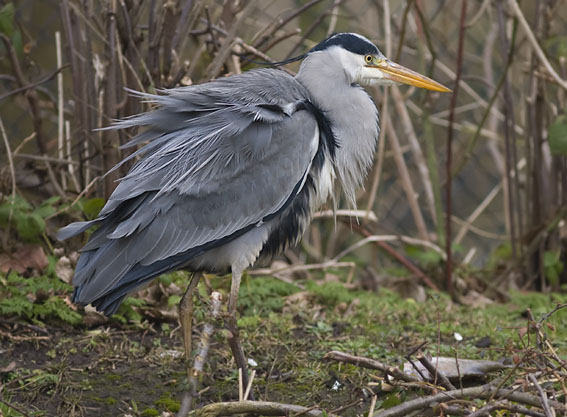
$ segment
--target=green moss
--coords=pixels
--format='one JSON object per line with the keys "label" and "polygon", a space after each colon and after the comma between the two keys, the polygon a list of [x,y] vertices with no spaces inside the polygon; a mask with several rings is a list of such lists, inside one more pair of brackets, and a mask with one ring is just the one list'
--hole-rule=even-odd
{"label": "green moss", "polygon": [[316,297],[321,304],[331,307],[333,307],[342,302],[350,303],[355,298],[354,294],[346,288],[339,282],[331,282],[320,285],[313,282],[308,282],[307,287]]}
{"label": "green moss", "polygon": [[239,295],[239,309],[247,316],[258,315],[263,316],[275,311],[281,311],[286,297],[299,291],[299,288],[293,285],[271,277],[251,277],[245,276],[242,282]]}
{"label": "green moss", "polygon": [[104,403],[108,405],[113,405],[117,403],[117,400],[115,398],[111,397],[107,397],[105,398],[104,399]]}
{"label": "green moss", "polygon": [[155,405],[162,408],[166,409],[168,411],[172,412],[176,412],[179,410],[180,406],[180,402],[173,399],[170,392],[165,392],[156,402],[155,400]]}
{"label": "green moss", "polygon": [[159,411],[154,408],[148,408],[144,410],[143,410],[140,415],[142,417],[155,417],[159,416]]}
{"label": "green moss", "polygon": [[239,328],[244,329],[249,329],[253,330],[257,328],[262,322],[262,318],[261,317],[257,315],[252,315],[254,316],[241,316],[238,321],[238,324]]}

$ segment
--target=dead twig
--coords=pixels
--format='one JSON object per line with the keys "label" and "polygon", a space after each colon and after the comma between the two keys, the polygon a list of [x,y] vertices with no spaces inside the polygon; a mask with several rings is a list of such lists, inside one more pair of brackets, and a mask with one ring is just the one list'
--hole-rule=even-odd
{"label": "dead twig", "polygon": [[1,398],[0,399],[0,403],[1,403],[14,410],[19,413],[23,416],[26,417],[30,417],[30,415],[25,412],[25,411],[11,403]]}
{"label": "dead twig", "polygon": [[357,219],[359,218],[363,218],[367,221],[378,223],[378,218],[374,212],[372,211],[369,212],[365,210],[363,210],[337,209],[339,210],[324,210],[314,213],[313,219],[320,218],[334,218],[338,217],[353,218]]}
{"label": "dead twig", "polygon": [[375,242],[373,243],[382,242],[401,242],[410,245],[421,246],[434,251],[440,255],[445,260],[445,254],[440,247],[431,242],[406,236],[390,235],[376,235],[374,236],[369,236],[361,240],[345,249],[333,258],[333,261],[337,261],[353,251],[363,246],[368,243]]}
{"label": "dead twig", "polygon": [[58,211],[47,217],[46,216],[46,220],[48,220],[61,214],[68,211],[70,209],[94,186],[97,182],[103,178],[102,176],[97,176],[89,183],[73,201],[73,202],[66,207]]}
{"label": "dead twig", "polygon": [[533,374],[529,374],[528,377],[529,379],[533,384],[536,388],[541,399],[542,403],[542,407],[545,413],[545,417],[555,417],[549,405],[547,397],[545,393],[538,382],[536,378]]}
{"label": "dead twig", "polygon": [[198,395],[198,388],[200,375],[202,374],[208,353],[211,337],[214,332],[214,321],[218,318],[222,301],[222,295],[216,291],[211,294],[211,312],[210,319],[204,326],[201,336],[199,347],[199,351],[195,358],[193,368],[189,378],[189,390],[184,397],[179,411],[177,415],[179,417],[184,417],[191,411],[193,401]]}
{"label": "dead twig", "polygon": [[[385,242],[375,242],[377,246],[378,246],[384,250],[401,263],[405,267],[411,272],[417,276],[427,286],[435,291],[439,291],[437,287],[429,278],[429,277],[402,255],[397,251]],[[373,236],[373,234],[365,228],[356,224],[350,224],[350,227],[363,235],[367,237]]]}
{"label": "dead twig", "polygon": [[[283,272],[290,273],[294,272],[314,270],[332,268],[348,268],[352,269],[356,267],[356,264],[353,262],[337,262],[333,260],[317,264],[305,264],[292,265],[281,268],[274,269],[272,268],[265,268],[248,271],[247,274],[252,275],[274,275],[279,274]],[[289,281],[294,285],[299,286],[298,283]]]}
{"label": "dead twig", "polygon": [[[530,394],[518,392],[508,389],[499,389],[492,384],[487,384],[482,386],[443,392],[430,396],[417,398],[406,402],[397,406],[376,413],[373,417],[399,417],[406,416],[413,412],[426,409],[431,407],[431,405],[457,399],[461,399],[471,397],[483,399],[488,399],[496,397],[505,399],[522,404],[542,408],[542,404],[540,398]],[[549,404],[555,411],[563,413],[567,412],[567,407],[556,401],[549,401]]]}
{"label": "dead twig", "polygon": [[416,357],[422,365],[426,368],[434,382],[435,381],[439,380],[440,385],[444,387],[448,390],[455,390],[456,388],[449,380],[443,372],[439,370],[437,366],[434,366],[424,354],[420,354]]}
{"label": "dead twig", "polygon": [[[45,155],[47,152],[47,146],[42,133],[42,118],[40,112],[40,105],[37,93],[33,88],[26,89],[26,98],[30,107],[30,113],[36,136],[35,136],[40,153]],[[10,38],[3,33],[0,33],[0,37],[5,45],[12,67],[17,82],[20,88],[27,87],[28,84],[25,79],[17,53],[13,46]]]}
{"label": "dead twig", "polygon": [[12,335],[11,333],[0,330],[0,336],[5,337],[10,340],[16,342],[33,342],[43,340],[50,340],[52,336],[24,336]]}
{"label": "dead twig", "polygon": [[378,370],[392,376],[397,379],[407,382],[415,382],[413,383],[421,382],[418,378],[409,375],[400,370],[396,367],[390,366],[378,361],[368,358],[352,355],[338,351],[331,351],[324,356],[323,359],[332,360],[353,364],[365,368]]}
{"label": "dead twig", "polygon": [[494,402],[496,403],[489,404],[483,407],[472,413],[468,414],[468,417],[473,417],[490,416],[493,411],[500,410],[506,410],[523,415],[534,417],[546,417],[545,415],[536,411],[528,409],[524,407],[508,404],[501,402]]}
{"label": "dead twig", "polygon": [[[247,385],[243,395],[243,400],[247,400],[250,394],[254,379],[256,374],[256,370],[252,370],[249,380],[248,385]],[[241,369],[240,367],[239,370]]]}
{"label": "dead twig", "polygon": [[547,319],[548,319],[554,314],[558,311],[562,309],[567,308],[567,303],[562,304],[558,303],[554,309],[547,313],[543,315],[541,319],[537,322],[537,326],[540,328]]}
{"label": "dead twig", "polygon": [[377,396],[375,395],[374,394],[371,400],[370,409],[369,407],[368,417],[372,417],[374,413],[375,406],[377,401]]}
{"label": "dead twig", "polygon": [[519,22],[525,32],[528,39],[535,51],[540,61],[549,73],[553,78],[563,89],[567,90],[567,82],[560,77],[555,70],[551,65],[549,61],[545,55],[528,23],[521,10],[516,0],[509,0],[508,3],[511,8],[518,19]]}
{"label": "dead twig", "polygon": [[277,31],[283,27],[293,19],[301,14],[313,6],[322,1],[323,0],[311,0],[310,2],[297,9],[284,18],[277,21],[278,23],[269,32],[265,34],[261,37],[258,36],[266,30],[269,26],[258,34],[256,37],[259,40],[253,44],[257,49],[265,42],[269,40]]}
{"label": "dead twig", "polygon": [[25,92],[30,89],[35,88],[49,81],[58,74],[65,69],[69,67],[69,64],[64,64],[49,74],[41,78],[36,81],[31,82],[21,87],[12,90],[0,95],[0,101],[17,94]]}
{"label": "dead twig", "polygon": [[[8,159],[10,171],[12,188],[11,193],[12,201],[8,219],[8,225],[10,222],[12,217],[13,211],[13,205],[15,200],[16,192],[16,178],[15,169],[10,146],[3,122],[0,116],[0,130],[4,144],[6,148],[6,154]],[[9,233],[6,233],[6,238],[8,238]]]}
{"label": "dead twig", "polygon": [[427,205],[435,223],[442,220],[436,218],[435,202],[434,193],[431,177],[424,155],[410,116],[405,100],[397,86],[394,86],[390,89],[396,109],[395,113],[400,122],[403,127],[403,132],[406,137],[412,151],[416,166],[419,172],[419,177],[423,184],[423,188],[426,199]]}
{"label": "dead twig", "polygon": [[331,415],[334,414],[341,412],[347,409],[355,406],[359,404],[364,401],[362,398],[359,398],[345,405],[332,410],[330,412]]}
{"label": "dead twig", "polygon": [[209,65],[206,72],[211,79],[216,78],[220,72],[223,65],[230,54],[231,54],[236,36],[240,28],[256,6],[256,1],[250,1],[245,7],[236,21],[232,25],[225,38],[220,49],[213,60]]}
{"label": "dead twig", "polygon": [[394,158],[400,177],[403,189],[406,195],[407,201],[411,211],[420,239],[425,240],[429,240],[427,229],[423,215],[421,211],[417,195],[406,163],[404,159],[397,133],[393,126],[392,122],[388,114],[382,117],[389,120],[385,123],[388,129],[387,136],[390,140],[390,144],[394,153]]}

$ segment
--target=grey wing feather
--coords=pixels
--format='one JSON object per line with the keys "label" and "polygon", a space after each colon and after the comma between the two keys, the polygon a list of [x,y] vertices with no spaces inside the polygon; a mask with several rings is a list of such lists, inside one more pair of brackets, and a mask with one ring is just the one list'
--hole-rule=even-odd
{"label": "grey wing feather", "polygon": [[[147,130],[133,139],[134,144],[147,140],[152,141],[133,155],[144,155],[122,180],[96,220],[101,225],[84,249],[74,278],[77,302],[88,303],[101,298],[119,286],[130,286],[130,279],[141,279],[140,267],[159,263],[161,272],[163,261],[188,251],[220,240],[277,212],[292,195],[298,184],[302,184],[317,149],[318,131],[316,119],[307,111],[295,111],[295,105],[309,99],[307,91],[291,77],[280,71],[257,70],[199,86],[169,90],[165,96],[144,95],[160,106],[158,110],[119,122],[116,127],[149,126]],[[59,233],[61,237],[69,237],[84,230],[88,224],[69,225]]]}

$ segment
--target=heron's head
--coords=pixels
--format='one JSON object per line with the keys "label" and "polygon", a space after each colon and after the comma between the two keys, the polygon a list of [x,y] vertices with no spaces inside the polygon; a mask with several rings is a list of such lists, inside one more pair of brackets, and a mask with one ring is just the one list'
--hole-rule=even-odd
{"label": "heron's head", "polygon": [[389,60],[382,53],[369,39],[354,33],[338,33],[319,43],[306,54],[308,58],[320,58],[320,65],[329,65],[340,64],[350,82],[366,86],[379,85],[385,85],[401,83],[440,92],[450,92],[451,90],[431,79]]}

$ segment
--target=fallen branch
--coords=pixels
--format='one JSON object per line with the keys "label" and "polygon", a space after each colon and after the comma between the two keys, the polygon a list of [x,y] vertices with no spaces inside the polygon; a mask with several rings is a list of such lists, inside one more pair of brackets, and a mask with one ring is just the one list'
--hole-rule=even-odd
{"label": "fallen branch", "polygon": [[395,367],[389,366],[378,361],[368,358],[351,355],[340,351],[331,351],[324,356],[323,359],[333,360],[352,364],[366,368],[378,370],[390,375],[397,379],[399,379],[408,382],[422,382],[417,378],[407,374]]}
{"label": "fallen branch", "polygon": [[499,402],[497,402],[483,407],[472,413],[468,414],[468,417],[490,416],[493,411],[501,410],[505,410],[522,415],[534,417],[545,417],[545,415],[539,412],[525,408],[526,407],[516,406]]}
{"label": "fallen branch", "polygon": [[[489,399],[493,397],[497,397],[525,405],[535,406],[539,408],[543,407],[541,400],[536,396],[507,389],[499,389],[492,384],[487,384],[481,386],[444,392],[434,395],[423,397],[408,401],[392,408],[375,413],[373,417],[399,417],[406,416],[415,411],[427,409],[442,402],[471,397],[477,399]],[[559,412],[563,413],[567,412],[567,406],[556,401],[548,401],[550,407]]]}
{"label": "fallen branch", "polygon": [[[240,414],[255,414],[267,416],[277,416],[293,414],[296,415],[300,413],[305,416],[312,417],[324,416],[323,410],[317,409],[311,409],[306,407],[290,404],[285,404],[273,402],[255,401],[240,401],[238,402],[225,402],[210,404],[203,407],[195,411],[194,415],[200,417],[205,417],[228,416]],[[325,415],[332,417],[337,415],[325,413]]]}
{"label": "fallen branch", "polygon": [[536,388],[541,399],[543,409],[546,417],[554,417],[554,413],[552,412],[548,402],[547,396],[539,384],[536,378],[533,374],[529,374],[531,375],[528,375],[529,380],[533,383]]}

